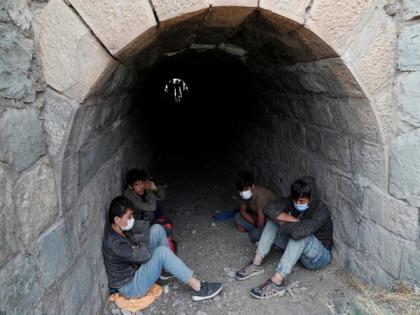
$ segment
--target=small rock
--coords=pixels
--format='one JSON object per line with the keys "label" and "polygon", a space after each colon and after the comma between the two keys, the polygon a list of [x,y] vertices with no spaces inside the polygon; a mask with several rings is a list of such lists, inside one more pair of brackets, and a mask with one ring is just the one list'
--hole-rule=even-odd
{"label": "small rock", "polygon": [[126,310],[122,310],[122,314],[125,315],[132,315],[132,313],[131,312]]}
{"label": "small rock", "polygon": [[299,286],[299,281],[295,281],[293,282],[288,285],[287,286],[288,290],[289,289],[295,288]]}
{"label": "small rock", "polygon": [[141,311],[138,311],[134,314],[137,315],[143,315],[145,314]]}
{"label": "small rock", "polygon": [[211,224],[212,227],[216,227],[216,225],[214,222],[212,223]]}
{"label": "small rock", "polygon": [[198,315],[207,315],[207,313],[202,311],[198,311],[197,314]]}
{"label": "small rock", "polygon": [[111,311],[112,314],[116,315],[120,314],[120,309],[116,308],[113,308]]}
{"label": "small rock", "polygon": [[218,295],[214,297],[214,301],[216,302],[219,302],[221,299],[219,295]]}
{"label": "small rock", "polygon": [[196,234],[196,230],[194,230],[196,229],[192,230],[192,234],[195,235]]}
{"label": "small rock", "polygon": [[176,282],[173,284],[173,288],[174,290],[178,290],[180,286],[178,282]]}
{"label": "small rock", "polygon": [[384,9],[387,15],[388,14],[390,16],[394,16],[398,14],[398,13],[401,9],[401,7],[399,3],[395,3],[393,4],[389,4],[384,6]]}
{"label": "small rock", "polygon": [[169,285],[164,285],[164,293],[167,294],[168,294],[170,290],[169,289]]}

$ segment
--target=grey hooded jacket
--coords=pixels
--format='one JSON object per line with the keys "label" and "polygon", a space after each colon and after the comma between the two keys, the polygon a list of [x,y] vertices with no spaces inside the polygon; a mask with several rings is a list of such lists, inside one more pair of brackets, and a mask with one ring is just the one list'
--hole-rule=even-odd
{"label": "grey hooded jacket", "polygon": [[109,286],[113,288],[120,288],[134,278],[135,273],[142,263],[150,259],[152,252],[150,242],[149,229],[149,225],[147,221],[136,220],[132,229],[126,233],[127,237],[122,236],[113,230],[109,224],[106,228],[102,246],[105,268],[107,273]]}
{"label": "grey hooded jacket", "polygon": [[333,225],[330,213],[326,205],[321,202],[316,188],[315,179],[309,176],[300,177],[299,179],[305,182],[310,186],[311,192],[311,196],[308,209],[303,212],[300,212],[295,209],[292,198],[290,196],[271,203],[266,207],[264,211],[267,216],[275,222],[278,215],[284,212],[290,214],[297,218],[300,214],[299,222],[291,223],[286,223],[279,225],[279,232],[284,233],[293,239],[298,240],[313,235],[319,240],[320,240],[327,249],[331,249],[333,245]]}

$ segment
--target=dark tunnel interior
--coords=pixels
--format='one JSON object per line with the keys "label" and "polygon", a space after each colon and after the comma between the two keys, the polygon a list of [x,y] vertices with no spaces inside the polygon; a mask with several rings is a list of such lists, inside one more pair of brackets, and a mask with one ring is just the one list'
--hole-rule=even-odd
{"label": "dark tunnel interior", "polygon": [[[257,109],[258,91],[253,88],[253,75],[240,60],[219,50],[200,52],[189,50],[161,61],[156,64],[145,73],[140,100],[144,107],[144,114],[156,156],[163,158],[183,158],[225,154],[241,133],[257,116]],[[187,87],[188,91],[184,91],[180,99],[175,99],[173,87],[169,82],[175,78],[183,80]],[[167,90],[165,93],[165,87],[168,83]]]}

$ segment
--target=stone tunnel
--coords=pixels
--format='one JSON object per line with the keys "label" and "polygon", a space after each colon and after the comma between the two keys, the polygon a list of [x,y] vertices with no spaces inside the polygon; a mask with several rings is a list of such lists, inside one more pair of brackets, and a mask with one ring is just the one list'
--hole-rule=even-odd
{"label": "stone tunnel", "polygon": [[[221,151],[239,169],[250,169],[260,181],[282,196],[296,177],[306,174],[316,178],[323,200],[331,210],[334,223],[334,257],[341,269],[387,289],[398,279],[420,285],[420,216],[420,94],[420,7],[414,1],[326,0],[207,0],[95,1],[72,0],[18,1],[0,3],[0,195],[0,234],[2,239],[0,257],[0,314],[45,314],[47,309],[58,314],[100,314],[107,299],[108,290],[101,250],[101,243],[107,208],[111,199],[122,192],[125,172],[132,167],[148,168],[158,152],[167,156],[178,150],[187,150],[190,156]],[[164,84],[176,76],[186,81],[189,89],[184,103],[165,106]],[[78,286],[82,281],[90,285]]]}

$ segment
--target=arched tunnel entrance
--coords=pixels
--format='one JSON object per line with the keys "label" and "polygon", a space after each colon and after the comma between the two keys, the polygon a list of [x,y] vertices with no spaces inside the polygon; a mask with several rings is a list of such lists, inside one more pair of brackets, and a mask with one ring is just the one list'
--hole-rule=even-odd
{"label": "arched tunnel entrance", "polygon": [[[36,226],[37,235],[24,241],[35,249],[40,291],[31,303],[59,314],[99,314],[103,308],[108,294],[107,280],[102,259],[101,244],[109,201],[123,192],[125,173],[132,168],[145,169],[169,185],[168,208],[175,221],[176,231],[181,239],[180,252],[197,271],[222,280],[254,250],[231,223],[212,225],[211,214],[236,206],[233,176],[236,170],[247,169],[255,175],[256,181],[282,196],[286,195],[293,180],[302,175],[310,175],[316,178],[321,198],[330,209],[334,223],[334,257],[336,265],[371,282],[388,287],[396,280],[412,277],[417,236],[417,209],[389,195],[386,127],[371,102],[383,79],[377,72],[361,69],[365,61],[353,45],[359,45],[358,32],[370,18],[381,20],[384,12],[344,1],[345,22],[335,19],[340,32],[331,32],[331,20],[325,20],[323,12],[330,9],[326,2],[303,1],[299,4],[285,4],[281,9],[269,1],[211,1],[195,1],[190,5],[180,5],[185,1],[113,2],[94,3],[77,0],[50,0],[36,18],[35,31],[46,89],[42,108],[48,153],[53,171],[58,210],[45,223]],[[235,313],[228,303],[245,289],[231,281],[225,303],[218,304]],[[391,214],[382,211],[385,203],[396,209],[405,209],[407,218],[393,222]],[[174,99],[174,78],[183,80],[187,88],[181,98]],[[254,314],[261,310],[247,301],[246,305]],[[272,314],[279,305],[274,303],[264,309]],[[109,9],[118,23],[107,23]],[[309,303],[298,311],[311,313],[312,309]],[[178,307],[179,301],[165,299],[165,303]],[[390,247],[395,250],[395,255],[385,254]],[[371,58],[371,45],[365,54]],[[324,312],[326,303],[318,311]]]}
{"label": "arched tunnel entrance", "polygon": [[[351,72],[339,57],[313,33],[300,29],[290,30],[281,18],[256,12],[246,19],[238,30],[220,45],[195,45],[174,53],[164,53],[146,68],[142,68],[141,61],[154,55],[156,47],[153,43],[138,55],[139,61],[128,67],[120,67],[86,99],[76,113],[67,143],[63,173],[63,203],[66,213],[73,213],[77,221],[84,204],[89,210],[97,203],[105,207],[110,198],[119,194],[124,185],[123,176],[132,167],[152,170],[160,176],[177,192],[176,200],[186,200],[195,188],[191,183],[196,183],[199,191],[208,190],[215,185],[224,187],[229,196],[236,195],[232,183],[235,170],[248,169],[256,176],[258,182],[282,196],[287,195],[292,181],[302,175],[315,176],[321,196],[331,210],[334,220],[334,233],[337,251],[337,259],[344,268],[357,269],[351,264],[365,264],[380,272],[381,266],[372,263],[361,240],[369,235],[371,226],[360,222],[365,204],[362,196],[368,182],[374,187],[382,187],[386,181],[385,161],[380,129],[370,103]],[[165,94],[165,86],[173,78],[183,79],[189,91],[178,101]],[[184,215],[204,221],[209,220],[209,213],[186,210]],[[172,28],[169,38],[183,35],[186,29],[180,26],[181,31]],[[204,165],[212,165],[211,176],[199,169]],[[186,176],[180,192],[175,179]],[[105,189],[106,195],[98,194],[98,185]],[[213,255],[203,247],[201,255]],[[383,279],[386,283],[392,276],[384,273]],[[104,214],[100,210],[95,216],[98,220]],[[189,227],[196,232],[200,224]],[[100,242],[100,230],[94,233]],[[177,209],[182,217],[182,204]]]}

